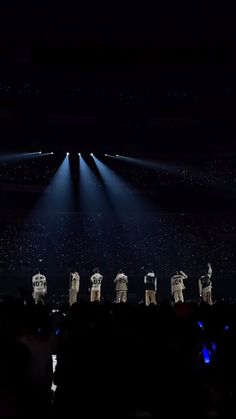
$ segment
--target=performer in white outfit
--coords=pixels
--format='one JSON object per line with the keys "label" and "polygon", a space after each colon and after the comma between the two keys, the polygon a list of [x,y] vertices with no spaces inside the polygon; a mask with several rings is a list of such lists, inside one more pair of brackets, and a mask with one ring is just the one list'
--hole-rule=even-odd
{"label": "performer in white outfit", "polygon": [[114,282],[116,285],[115,292],[116,290],[116,303],[120,303],[121,302],[126,303],[127,301],[127,292],[128,288],[127,287],[128,281],[128,277],[124,274],[122,270],[120,270],[117,275],[114,281]]}
{"label": "performer in white outfit", "polygon": [[91,302],[96,301],[100,301],[101,299],[101,285],[103,277],[100,273],[98,268],[96,268],[95,270],[94,268],[94,273],[91,277],[90,280],[92,283],[90,299]]}
{"label": "performer in white outfit", "polygon": [[69,302],[70,306],[76,302],[77,302],[77,295],[79,291],[80,283],[80,277],[77,271],[70,273],[70,280],[69,297]]}
{"label": "performer in white outfit", "polygon": [[33,293],[33,297],[35,301],[36,305],[37,304],[40,302],[44,303],[45,301],[45,297],[47,293],[47,288],[46,277],[39,272],[39,273],[35,275],[32,277]]}
{"label": "performer in white outfit", "polygon": [[149,270],[149,272],[145,275],[144,279],[145,289],[145,303],[147,307],[150,304],[157,304],[156,297],[157,283],[157,279],[153,270]]}
{"label": "performer in white outfit", "polygon": [[212,275],[212,268],[210,263],[208,263],[208,271],[206,275],[202,275],[199,279],[199,289],[200,297],[202,297],[202,300],[207,303],[207,304],[212,305],[212,283],[211,279]]}
{"label": "performer in white outfit", "polygon": [[177,271],[175,275],[172,276],[171,281],[171,294],[173,295],[175,303],[180,302],[178,301],[184,302],[183,291],[185,288],[183,280],[187,278],[187,275],[182,271]]}

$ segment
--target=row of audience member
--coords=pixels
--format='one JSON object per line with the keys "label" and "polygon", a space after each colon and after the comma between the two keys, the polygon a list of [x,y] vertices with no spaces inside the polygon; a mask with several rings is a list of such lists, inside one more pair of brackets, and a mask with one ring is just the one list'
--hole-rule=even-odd
{"label": "row of audience member", "polygon": [[[42,415],[61,416],[75,414],[82,417],[119,417],[124,416],[133,417],[149,415],[149,417],[166,417],[176,415],[184,417],[235,417],[236,410],[235,401],[235,345],[236,305],[220,302],[212,306],[200,305],[193,303],[179,303],[172,307],[168,302],[155,306],[120,304],[121,305],[77,302],[70,309],[66,302],[56,314],[50,305],[42,306],[30,302],[26,305],[20,300],[7,296],[0,304],[0,416]],[[52,354],[57,354],[57,365],[53,378]],[[57,387],[54,394],[51,389],[52,378]]]}

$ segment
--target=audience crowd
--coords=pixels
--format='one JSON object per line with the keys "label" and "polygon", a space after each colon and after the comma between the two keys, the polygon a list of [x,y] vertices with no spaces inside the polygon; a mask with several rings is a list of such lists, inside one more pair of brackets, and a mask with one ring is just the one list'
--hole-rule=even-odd
{"label": "audience crowd", "polygon": [[[175,416],[203,418],[220,417],[235,417],[236,412],[235,397],[236,386],[235,381],[235,335],[236,305],[223,302],[216,303],[212,306],[192,303],[181,303],[171,306],[167,301],[158,306],[151,306],[123,304],[77,302],[70,309],[66,302],[56,311],[49,305],[41,306],[29,301],[5,297],[0,304],[0,335],[1,339],[0,352],[0,416],[43,415],[57,416],[100,417],[171,417]],[[52,355],[57,357],[57,365],[53,376]]]}

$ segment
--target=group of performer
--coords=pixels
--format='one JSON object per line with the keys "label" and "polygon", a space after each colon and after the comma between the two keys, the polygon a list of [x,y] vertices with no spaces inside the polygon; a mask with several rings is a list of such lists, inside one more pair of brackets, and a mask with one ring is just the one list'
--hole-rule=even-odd
{"label": "group of performer", "polygon": [[[210,263],[207,264],[207,270],[199,279],[198,283],[200,296],[205,303],[212,305],[212,268]],[[148,307],[149,304],[157,304],[157,278],[153,270],[149,270],[144,277],[145,295],[145,303]],[[175,303],[179,302],[184,302],[183,290],[185,289],[184,281],[189,277],[182,271],[176,271],[171,278],[171,293]],[[121,269],[117,274],[114,280],[116,296],[115,303],[127,303],[128,282],[128,278]],[[44,302],[47,291],[47,286],[46,277],[39,272],[38,274],[34,275],[32,279],[33,291],[33,295],[36,304],[40,302]],[[90,293],[90,302],[101,301],[101,290],[103,277],[98,268],[95,268],[90,279],[91,284]],[[77,271],[75,271],[70,273],[69,297],[69,302],[70,306],[76,302],[80,287],[80,277]]]}

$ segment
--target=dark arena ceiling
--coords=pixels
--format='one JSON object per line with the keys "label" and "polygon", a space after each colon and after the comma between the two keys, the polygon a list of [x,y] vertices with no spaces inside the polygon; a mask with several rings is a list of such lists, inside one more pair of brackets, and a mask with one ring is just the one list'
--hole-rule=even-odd
{"label": "dark arena ceiling", "polygon": [[[19,66],[19,74],[2,72],[0,83],[0,119],[1,151],[12,150],[26,150],[48,149],[65,151],[69,147],[70,151],[86,152],[91,151],[142,155],[165,153],[234,153],[235,135],[234,105],[236,93],[232,74],[231,81],[225,78],[216,86],[216,80],[212,80],[210,72],[201,68],[201,80],[190,80],[190,69],[185,67],[169,68],[163,67],[155,73],[146,71],[139,74],[130,82],[130,74],[116,75],[114,71],[93,72],[88,75],[78,71],[76,76],[73,69],[62,73],[60,68],[54,77],[54,70],[49,69],[45,76],[33,69],[22,75],[23,68]],[[192,76],[196,78],[196,67],[191,68]],[[189,81],[185,79],[184,75],[188,75]]]}
{"label": "dark arena ceiling", "polygon": [[235,125],[234,105],[236,97],[234,57],[236,35],[230,7],[222,9],[220,2],[208,2],[206,7],[196,2],[181,2],[168,1],[158,5],[152,1],[149,8],[141,8],[137,5],[118,3],[92,2],[81,4],[74,1],[63,3],[43,1],[19,2],[9,0],[1,2],[0,31],[1,42],[0,53],[0,121],[1,151],[13,150],[18,151],[39,149],[65,151],[69,147],[71,151],[132,154],[140,156],[164,153],[234,153]]}

